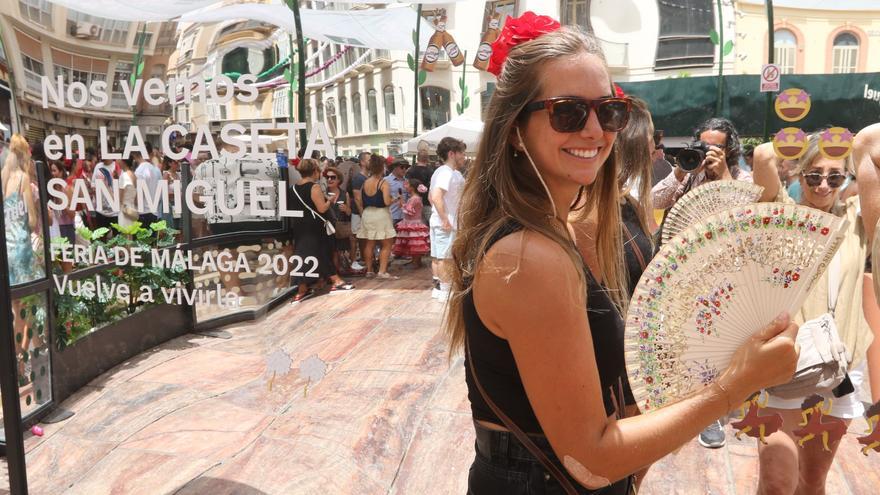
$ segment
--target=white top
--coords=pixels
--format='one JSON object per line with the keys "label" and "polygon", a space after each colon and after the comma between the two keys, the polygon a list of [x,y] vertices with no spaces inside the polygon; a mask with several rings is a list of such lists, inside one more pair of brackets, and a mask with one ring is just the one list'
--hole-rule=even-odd
{"label": "white top", "polygon": [[[161,171],[149,161],[145,161],[140,163],[135,171],[135,174],[139,181],[146,184],[146,189],[151,199],[158,188],[159,181],[162,179]],[[149,211],[147,205],[148,201],[144,201],[144,205],[141,205],[140,214],[151,213],[158,216],[160,212],[154,211]]]}
{"label": "white top", "polygon": [[131,225],[137,219],[131,219],[125,216],[122,211],[125,207],[136,208],[136,191],[134,182],[128,172],[123,171],[119,179],[120,201],[121,211],[119,212],[117,217],[119,225],[125,227]]}
{"label": "white top", "polygon": [[[457,211],[464,185],[464,178],[462,173],[445,164],[436,169],[431,178],[430,185],[430,191],[440,188],[446,192],[444,196],[444,205],[450,222],[455,230],[456,224]],[[438,227],[442,226],[442,221],[439,215],[437,208],[433,208],[430,220],[430,227]]]}
{"label": "white top", "polygon": [[[101,162],[95,164],[91,179],[93,188],[95,190],[94,197],[96,207],[99,196],[97,183],[103,183],[112,194],[114,186],[113,181],[113,175],[114,169]],[[118,214],[112,202],[104,202],[101,209],[97,210],[100,214],[110,217],[114,217]],[[108,172],[107,176],[101,172],[102,169]],[[110,182],[106,183],[106,177],[110,177]]]}

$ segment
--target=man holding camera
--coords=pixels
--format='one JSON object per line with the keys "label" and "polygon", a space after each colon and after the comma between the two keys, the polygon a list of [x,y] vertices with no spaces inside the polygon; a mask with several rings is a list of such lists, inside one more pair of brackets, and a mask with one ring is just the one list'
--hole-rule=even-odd
{"label": "man holding camera", "polygon": [[697,129],[694,135],[695,141],[679,154],[676,160],[676,167],[663,180],[656,184],[652,190],[654,207],[660,209],[668,209],[682,196],[690,190],[702,184],[717,180],[740,180],[752,182],[752,174],[739,167],[739,159],[741,152],[738,134],[734,126],[729,120],[721,118],[712,118],[702,123]]}
{"label": "man holding camera", "polygon": [[[680,152],[676,158],[676,167],[652,189],[654,208],[667,209],[673,206],[678,199],[695,187],[716,180],[739,180],[752,182],[752,174],[738,167],[741,150],[737,131],[729,120],[721,118],[713,118],[704,122],[695,130],[694,137],[695,141]],[[717,420],[703,431],[699,436],[699,443],[705,448],[719,448],[725,446],[725,436],[722,420]]]}

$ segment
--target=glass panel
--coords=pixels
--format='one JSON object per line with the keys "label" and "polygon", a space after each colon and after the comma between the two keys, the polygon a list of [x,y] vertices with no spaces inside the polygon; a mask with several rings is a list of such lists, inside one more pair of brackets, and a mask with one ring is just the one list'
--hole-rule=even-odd
{"label": "glass panel", "polygon": [[356,135],[362,133],[362,123],[361,102],[361,98],[359,94],[355,93],[352,98],[353,113],[354,125],[354,131]]}
{"label": "glass panel", "polygon": [[3,184],[6,247],[7,251],[10,285],[18,285],[28,283],[45,277],[42,218],[42,206],[40,202],[36,168],[33,159],[22,163],[15,154],[9,153],[4,166],[5,180]]}
{"label": "glass panel", "polygon": [[376,91],[372,89],[368,91],[367,97],[367,101],[369,122],[369,130],[373,132],[378,131],[378,116],[376,95]]}
{"label": "glass panel", "polygon": [[785,46],[796,46],[797,43],[795,34],[789,30],[785,29],[781,29],[774,32],[774,47]]}
{"label": "glass panel", "polygon": [[50,401],[52,397],[49,351],[47,302],[44,292],[20,298],[12,301],[13,329],[18,370],[19,390],[22,417],[25,418],[40,408],[40,406]]}
{"label": "glass panel", "polygon": [[347,104],[347,100],[345,96],[340,98],[340,109],[341,131],[341,135],[348,135],[348,123]]}
{"label": "glass panel", "polygon": [[[282,227],[279,205],[278,188],[281,183],[281,171],[275,158],[247,158],[235,159],[228,157],[210,159],[206,154],[195,160],[192,165],[193,179],[204,180],[210,185],[208,189],[195,188],[193,192],[196,198],[204,197],[201,206],[207,210],[203,213],[192,212],[192,235],[194,239],[211,235],[278,230]],[[257,194],[267,196],[265,200],[254,203],[252,187],[256,190]],[[272,187],[256,186],[255,181],[269,181],[273,183]],[[253,214],[252,209],[271,211],[274,214]],[[238,190],[243,191],[243,204],[238,205]]]}
{"label": "glass panel", "polygon": [[420,88],[422,119],[423,130],[429,130],[444,124],[450,120],[450,91],[442,88],[429,86]]}
{"label": "glass panel", "polygon": [[858,41],[856,37],[850,33],[841,33],[836,36],[834,40],[834,46],[857,46],[859,45]]}
{"label": "glass panel", "polygon": [[[290,270],[297,268],[297,260],[290,261],[294,253],[292,241],[270,238],[265,238],[256,242],[241,244],[218,244],[194,250],[194,258],[200,262],[206,255],[216,259],[222,253],[235,261],[242,259],[248,266],[247,270],[240,268],[234,271],[231,266],[217,265],[218,269],[198,272],[194,273],[194,287],[207,293],[219,294],[223,303],[218,303],[215,298],[210,301],[198,301],[195,305],[195,314],[199,322],[235,313],[244,310],[252,310],[262,307],[291,286]],[[299,266],[298,270],[304,270],[303,266]]]}
{"label": "glass panel", "polygon": [[396,117],[396,112],[394,96],[394,88],[391,86],[386,86],[383,91],[383,95],[385,111],[385,118],[386,130],[390,130],[397,127],[397,122],[392,123],[392,117]]}
{"label": "glass panel", "polygon": [[714,64],[714,46],[709,39],[708,33],[714,26],[714,17],[713,2],[709,0],[676,0],[676,2],[658,1],[660,24],[655,68],[667,68]]}

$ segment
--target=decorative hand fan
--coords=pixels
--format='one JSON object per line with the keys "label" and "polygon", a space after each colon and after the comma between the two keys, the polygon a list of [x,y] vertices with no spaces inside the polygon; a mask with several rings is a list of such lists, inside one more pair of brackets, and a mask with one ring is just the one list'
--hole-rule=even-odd
{"label": "decorative hand fan", "polygon": [[645,270],[630,303],[625,332],[625,360],[634,397],[643,411],[653,410],[678,400],[713,381],[727,366],[734,353],[747,338],[771,321],[784,310],[792,314],[798,310],[818,277],[822,274],[841,243],[847,220],[804,206],[776,203],[759,203],[726,210],[687,228],[662,248]]}
{"label": "decorative hand fan", "polygon": [[665,244],[681,231],[709,216],[727,209],[754,203],[759,199],[764,187],[746,182],[734,180],[721,180],[704,184],[690,191],[679,199],[670,210],[663,227],[662,244]]}

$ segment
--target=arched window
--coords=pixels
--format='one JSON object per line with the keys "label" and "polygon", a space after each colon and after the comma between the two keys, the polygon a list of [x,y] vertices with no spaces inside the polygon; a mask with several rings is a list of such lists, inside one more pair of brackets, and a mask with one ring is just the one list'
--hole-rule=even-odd
{"label": "arched window", "polygon": [[373,132],[378,131],[378,120],[377,97],[377,92],[373,89],[369,89],[367,96],[367,104],[369,123],[369,131]]}
{"label": "arched window", "polygon": [[775,63],[780,67],[782,74],[793,74],[796,66],[797,48],[797,40],[795,34],[791,31],[787,29],[779,29],[774,32],[774,55]]}
{"label": "arched window", "polygon": [[339,110],[340,115],[341,131],[340,135],[347,135],[349,131],[348,130],[347,98],[343,95],[340,99]]}
{"label": "arched window", "polygon": [[396,110],[393,86],[386,86],[383,90],[383,96],[385,111],[385,116],[386,130],[390,130],[393,128],[397,129]]}
{"label": "arched window", "polygon": [[354,93],[352,97],[352,105],[354,124],[354,134],[361,134],[363,131],[362,122],[362,118],[361,97],[359,93]]}
{"label": "arched window", "polygon": [[852,73],[856,72],[859,53],[859,43],[858,38],[851,33],[847,32],[843,32],[834,37],[832,50],[833,60],[832,73]]}
{"label": "arched window", "polygon": [[443,88],[430,86],[420,87],[420,98],[423,130],[430,130],[446,123],[450,120],[450,91]]}

